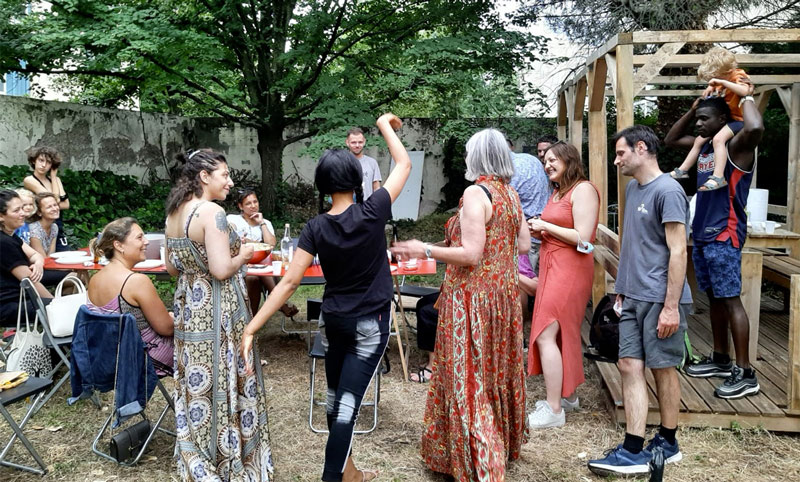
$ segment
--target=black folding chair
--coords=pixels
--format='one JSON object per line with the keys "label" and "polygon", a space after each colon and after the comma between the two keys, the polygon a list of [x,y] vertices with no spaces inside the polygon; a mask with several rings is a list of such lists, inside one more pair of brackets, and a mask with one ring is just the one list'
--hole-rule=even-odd
{"label": "black folding chair", "polygon": [[[0,465],[10,467],[43,475],[47,473],[47,468],[40,456],[23,432],[24,427],[40,405],[40,401],[49,387],[52,385],[52,381],[48,379],[31,377],[19,386],[0,392],[0,413],[13,431],[11,437],[0,454]],[[6,456],[12,445],[18,438],[36,462],[39,468],[24,465],[6,460]],[[27,398],[34,397],[31,402],[27,411],[18,425],[6,409],[6,407]]]}

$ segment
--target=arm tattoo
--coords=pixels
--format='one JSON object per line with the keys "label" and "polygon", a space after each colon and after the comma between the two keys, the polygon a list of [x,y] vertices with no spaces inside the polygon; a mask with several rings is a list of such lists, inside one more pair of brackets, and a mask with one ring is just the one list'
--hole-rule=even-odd
{"label": "arm tattoo", "polygon": [[220,211],[215,214],[215,223],[217,228],[222,232],[227,233],[228,229],[228,224],[226,216],[224,212]]}

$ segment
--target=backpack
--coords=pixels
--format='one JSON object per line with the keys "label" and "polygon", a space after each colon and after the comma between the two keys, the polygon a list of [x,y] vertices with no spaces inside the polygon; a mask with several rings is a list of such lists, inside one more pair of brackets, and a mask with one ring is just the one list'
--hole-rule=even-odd
{"label": "backpack", "polygon": [[585,352],[584,356],[589,359],[613,363],[618,362],[619,346],[619,317],[613,309],[615,298],[609,295],[605,295],[597,305],[594,311],[590,322],[589,335],[590,346],[588,348],[593,351]]}

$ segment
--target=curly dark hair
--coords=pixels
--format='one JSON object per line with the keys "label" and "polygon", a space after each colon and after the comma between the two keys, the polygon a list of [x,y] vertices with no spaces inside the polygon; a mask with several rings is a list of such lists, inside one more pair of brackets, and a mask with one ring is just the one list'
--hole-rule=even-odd
{"label": "curly dark hair", "polygon": [[202,195],[202,186],[200,180],[200,172],[205,171],[209,173],[214,171],[223,163],[227,163],[225,155],[207,148],[179,154],[175,157],[178,162],[183,164],[181,172],[175,185],[171,190],[166,201],[166,210],[167,216],[171,214],[182,204],[186,201],[193,195]]}
{"label": "curly dark hair", "polygon": [[58,169],[62,162],[62,158],[59,152],[51,147],[44,146],[40,147],[36,147],[30,148],[27,152],[28,165],[34,169],[36,160],[41,156],[43,156],[51,162],[51,169]]}

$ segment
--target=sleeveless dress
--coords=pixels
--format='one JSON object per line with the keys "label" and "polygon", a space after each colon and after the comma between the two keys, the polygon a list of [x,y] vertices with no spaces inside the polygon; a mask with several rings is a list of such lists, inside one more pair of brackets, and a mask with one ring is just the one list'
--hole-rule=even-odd
{"label": "sleeveless dress", "polygon": [[[434,353],[433,373],[426,403],[421,452],[428,467],[437,472],[450,474],[458,481],[504,481],[506,461],[519,458],[521,445],[528,439],[525,412],[525,381],[523,361],[522,317],[519,299],[517,264],[518,250],[517,239],[522,211],[517,193],[500,178],[482,176],[475,182],[488,187],[492,200],[493,215],[486,227],[486,239],[483,255],[477,267],[448,265],[438,302],[439,322]],[[463,204],[462,197],[457,214],[448,220],[445,226],[447,246],[461,246],[460,210]]]}
{"label": "sleeveless dress", "polygon": [[[224,280],[219,280],[209,273],[206,246],[188,238],[188,229],[198,207],[198,203],[187,218],[183,238],[166,238],[170,262],[180,272],[174,298],[175,379],[176,383],[174,398],[176,415],[177,439],[175,452],[180,480],[209,481],[246,481],[265,482],[273,480],[274,471],[269,440],[267,408],[259,357],[255,348],[252,354],[255,375],[246,376],[244,361],[239,352],[244,327],[251,318],[242,272]],[[228,226],[231,256],[237,255],[241,245],[238,235]]]}
{"label": "sleeveless dress", "polygon": [[153,362],[156,374],[160,377],[174,374],[174,347],[173,338],[160,335],[150,326],[141,308],[128,302],[122,294],[124,287],[128,280],[134,273],[130,273],[123,282],[119,294],[102,307],[95,305],[90,301],[86,302],[89,309],[103,314],[116,313],[130,313],[135,319],[147,352]]}
{"label": "sleeveless dress", "polygon": [[[547,233],[543,233],[540,255],[539,285],[535,299],[528,354],[528,375],[542,374],[542,368],[538,348],[535,342],[542,331],[554,321],[559,323],[560,331],[557,339],[561,353],[563,370],[562,397],[570,396],[578,386],[585,381],[580,333],[580,329],[591,293],[593,274],[593,255],[578,252],[575,245],[568,244]],[[580,183],[576,183],[573,187],[562,195],[558,201],[553,200],[558,192],[554,192],[541,215],[541,219],[565,228],[574,228],[571,199],[572,193]],[[595,230],[590,239],[584,241],[595,242]],[[594,184],[590,183],[595,190]]]}

